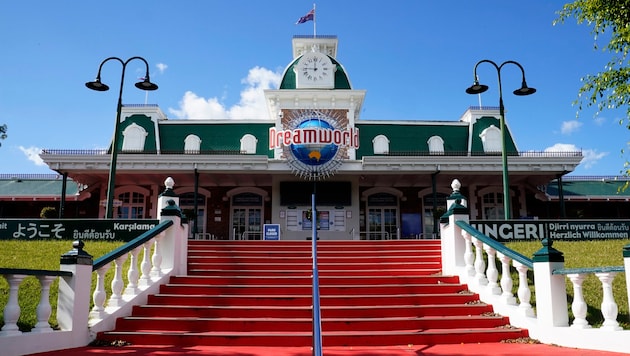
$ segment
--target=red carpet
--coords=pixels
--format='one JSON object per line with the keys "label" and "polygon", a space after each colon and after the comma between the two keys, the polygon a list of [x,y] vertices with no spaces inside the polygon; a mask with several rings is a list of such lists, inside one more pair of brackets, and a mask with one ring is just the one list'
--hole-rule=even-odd
{"label": "red carpet", "polygon": [[[567,348],[541,344],[491,343],[478,344],[436,345],[425,346],[419,345],[371,347],[324,347],[323,352],[324,356],[401,356],[405,355],[442,356],[460,355],[465,356],[603,356],[628,355],[624,353],[607,352]],[[52,356],[71,355],[75,356],[106,355],[135,355],[158,356],[182,355],[233,356],[312,356],[312,350],[307,347],[286,347],[282,348],[260,347],[238,347],[204,346],[181,347],[137,345],[139,346],[111,347],[91,347],[36,354],[38,356]]]}

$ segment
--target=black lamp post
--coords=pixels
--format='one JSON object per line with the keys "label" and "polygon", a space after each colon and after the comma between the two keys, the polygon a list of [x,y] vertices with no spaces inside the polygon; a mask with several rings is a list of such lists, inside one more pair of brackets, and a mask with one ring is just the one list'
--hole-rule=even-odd
{"label": "black lamp post", "polygon": [[479,83],[477,75],[477,67],[482,63],[490,63],[497,71],[498,79],[499,95],[500,127],[502,143],[502,156],[503,178],[503,194],[504,218],[507,220],[511,218],[511,210],[509,190],[508,167],[506,148],[506,137],[505,126],[504,107],[502,95],[501,70],[505,64],[514,64],[520,68],[522,75],[522,83],[521,87],[513,92],[516,96],[523,96],[532,94],[536,92],[536,89],[528,87],[525,78],[525,73],[523,68],[518,62],[512,61],[506,61],[499,65],[492,61],[487,59],[477,62],[474,68],[474,82],[472,86],[466,89],[466,93],[471,94],[480,94],[488,90],[488,86]]}
{"label": "black lamp post", "polygon": [[110,57],[102,61],[99,67],[95,81],[85,83],[87,88],[98,91],[105,91],[109,90],[109,86],[101,82],[101,71],[104,64],[111,60],[119,61],[122,65],[122,69],[116,116],[113,139],[111,150],[111,158],[108,182],[106,213],[106,218],[110,219],[113,218],[113,206],[115,183],[115,179],[117,160],[117,153],[119,134],[119,128],[122,106],[122,97],[126,65],[133,60],[138,59],[144,62],[146,70],[146,74],[143,81],[135,83],[136,87],[142,90],[152,91],[158,89],[158,86],[150,81],[149,72],[149,66],[147,61],[141,57],[136,56],[130,58],[125,61],[117,57]]}

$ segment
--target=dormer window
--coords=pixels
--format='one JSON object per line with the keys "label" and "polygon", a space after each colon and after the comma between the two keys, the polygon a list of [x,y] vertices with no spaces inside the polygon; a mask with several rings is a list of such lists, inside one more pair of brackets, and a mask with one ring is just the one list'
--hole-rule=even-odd
{"label": "dormer window", "polygon": [[199,153],[200,151],[200,145],[202,141],[198,136],[191,134],[185,138],[184,145],[184,149],[185,153]]}
{"label": "dormer window", "polygon": [[258,142],[257,138],[253,135],[249,134],[246,134],[241,138],[240,143],[241,144],[240,149],[241,153],[248,154],[254,154],[256,153],[257,143]]}
{"label": "dormer window", "polygon": [[492,125],[487,128],[481,132],[480,137],[482,141],[484,152],[488,153],[491,152],[500,152],[502,147],[501,136],[501,132],[496,126]]}
{"label": "dormer window", "polygon": [[439,136],[433,136],[428,139],[427,143],[429,148],[429,152],[432,154],[436,154],[443,155],[444,153],[444,140]]}
{"label": "dormer window", "polygon": [[135,123],[131,123],[122,133],[123,137],[122,151],[144,151],[145,141],[148,135],[147,131],[142,127]]}
{"label": "dormer window", "polygon": [[374,154],[389,154],[389,139],[384,135],[378,135],[372,140],[373,146],[373,150]]}

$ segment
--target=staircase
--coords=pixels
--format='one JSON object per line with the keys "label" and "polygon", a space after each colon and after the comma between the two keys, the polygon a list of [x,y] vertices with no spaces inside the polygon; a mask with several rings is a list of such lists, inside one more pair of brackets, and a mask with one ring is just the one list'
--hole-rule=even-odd
{"label": "staircase", "polygon": [[[114,331],[99,334],[98,339],[106,341],[123,340],[135,344],[194,346],[199,345],[234,346],[280,346],[287,347],[312,345],[312,266],[310,241],[189,241],[188,276],[175,276],[154,295],[149,296],[147,304],[134,307],[131,316],[118,320]],[[324,346],[368,346],[495,342],[527,336],[527,331],[510,326],[507,318],[493,314],[491,306],[483,303],[454,277],[440,275],[440,240],[391,240],[387,241],[318,241],[318,260],[321,301],[322,337]]]}

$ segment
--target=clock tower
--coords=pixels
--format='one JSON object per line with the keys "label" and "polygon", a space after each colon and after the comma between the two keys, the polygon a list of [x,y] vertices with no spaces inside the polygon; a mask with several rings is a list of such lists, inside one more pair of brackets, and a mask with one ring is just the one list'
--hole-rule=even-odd
{"label": "clock tower", "polygon": [[[277,123],[270,131],[270,150],[274,150],[274,159],[285,160],[297,175],[306,175],[310,177],[328,177],[341,167],[346,160],[355,160],[359,133],[354,124],[358,120],[365,95],[365,90],[353,90],[346,70],[336,58],[338,41],[336,36],[319,35],[317,36],[294,36],[293,41],[293,59],[285,69],[279,89],[275,90],[266,90],[265,94],[269,115]],[[320,135],[334,138],[330,141],[319,141]],[[318,139],[313,139],[316,132]]]}

